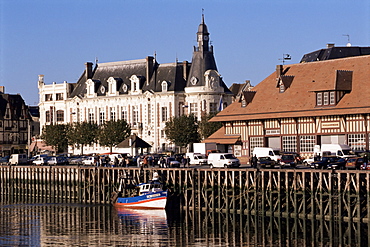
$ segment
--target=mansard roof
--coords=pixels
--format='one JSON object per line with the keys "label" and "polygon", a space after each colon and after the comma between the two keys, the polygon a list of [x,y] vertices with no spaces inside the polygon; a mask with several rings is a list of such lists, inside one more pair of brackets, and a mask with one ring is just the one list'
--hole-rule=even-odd
{"label": "mansard roof", "polygon": [[[146,77],[146,70],[147,64],[146,59],[141,59],[137,60],[133,60],[114,62],[105,63],[101,63],[97,64],[93,72],[93,75],[91,79],[107,87],[109,77],[120,78],[122,83],[130,84],[130,77],[133,75],[142,76]],[[84,96],[86,92],[86,83],[87,79],[86,72],[86,68],[78,81],[76,87],[72,93],[71,98],[78,95],[80,96]]]}
{"label": "mansard roof", "polygon": [[349,57],[366,55],[370,55],[370,47],[358,47],[354,46],[344,47],[335,47],[333,43],[331,46],[329,43],[327,48],[308,53],[302,56],[301,63],[306,62],[321,61],[326,60],[342,58]]}
{"label": "mansard roof", "polygon": [[142,90],[151,90],[155,92],[162,92],[162,82],[165,81],[168,83],[167,91],[184,91],[186,84],[185,76],[190,67],[191,63],[184,62],[182,63],[172,63],[160,64],[151,79],[149,85],[144,85]]}
{"label": "mansard roof", "polygon": [[[286,65],[283,66],[284,75],[294,77],[289,87],[282,94],[276,86],[277,79],[277,72],[273,73],[252,89],[256,92],[252,100],[244,108],[239,100],[234,102],[210,121],[236,121],[268,119],[319,116],[370,113],[370,103],[369,99],[370,91],[370,55],[337,59],[315,62]],[[334,91],[341,91],[346,93],[335,106],[316,106],[316,93],[321,90]],[[342,86],[345,81],[347,86]]]}

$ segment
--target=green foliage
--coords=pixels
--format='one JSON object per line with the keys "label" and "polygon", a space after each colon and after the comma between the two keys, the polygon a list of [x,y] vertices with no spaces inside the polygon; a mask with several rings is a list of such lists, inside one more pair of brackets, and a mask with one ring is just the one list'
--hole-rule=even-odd
{"label": "green foliage", "polygon": [[221,122],[210,122],[209,120],[214,117],[217,113],[209,113],[211,114],[203,115],[200,122],[199,123],[199,132],[202,139],[203,140],[207,138],[223,126]]}
{"label": "green foliage", "polygon": [[131,132],[131,128],[130,127],[125,120],[121,119],[116,121],[112,120],[111,121],[107,121],[102,125],[100,127],[99,133],[99,137],[98,137],[100,145],[110,147],[110,152],[112,152],[112,147],[118,144],[130,136]]}
{"label": "green foliage", "polygon": [[97,124],[90,122],[84,121],[86,122],[78,122],[68,125],[68,127],[67,136],[69,145],[75,146],[79,148],[81,145],[81,149],[83,153],[83,146],[93,144],[97,139],[98,135],[98,131],[99,129]]}
{"label": "green foliage", "polygon": [[57,152],[62,152],[68,147],[67,132],[67,125],[63,124],[54,125],[52,124],[50,125],[45,125],[43,128],[41,137],[47,145],[52,146],[56,151]]}
{"label": "green foliage", "polygon": [[176,145],[182,147],[186,147],[188,144],[200,141],[200,137],[198,131],[198,124],[195,115],[183,115],[181,116],[172,118],[167,122],[164,130],[166,135],[168,139]]}

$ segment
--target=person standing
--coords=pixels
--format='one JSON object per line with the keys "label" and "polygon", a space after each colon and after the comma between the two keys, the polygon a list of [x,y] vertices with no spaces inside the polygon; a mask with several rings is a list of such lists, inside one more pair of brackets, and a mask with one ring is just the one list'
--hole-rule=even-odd
{"label": "person standing", "polygon": [[140,167],[141,159],[139,155],[137,158],[137,167]]}
{"label": "person standing", "polygon": [[182,163],[184,168],[185,168],[187,163],[187,159],[184,157],[182,157],[181,163]]}
{"label": "person standing", "polygon": [[256,154],[252,157],[251,164],[252,162],[252,167],[255,168],[257,167],[257,164],[258,160],[256,156]]}

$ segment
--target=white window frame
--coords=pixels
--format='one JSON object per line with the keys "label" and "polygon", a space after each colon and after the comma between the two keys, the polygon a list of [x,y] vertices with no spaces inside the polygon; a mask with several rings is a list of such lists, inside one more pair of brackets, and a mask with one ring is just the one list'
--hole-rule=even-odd
{"label": "white window frame", "polygon": [[318,92],[320,93],[317,93],[317,105],[320,106],[322,105],[322,96],[323,98],[322,92]]}

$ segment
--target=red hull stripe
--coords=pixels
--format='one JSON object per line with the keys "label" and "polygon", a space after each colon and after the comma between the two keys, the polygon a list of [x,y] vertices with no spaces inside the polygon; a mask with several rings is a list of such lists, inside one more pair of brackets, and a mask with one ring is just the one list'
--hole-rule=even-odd
{"label": "red hull stripe", "polygon": [[166,199],[166,197],[159,197],[157,198],[149,199],[137,202],[127,203],[116,203],[117,206],[130,205],[136,205],[149,202],[160,200]]}

